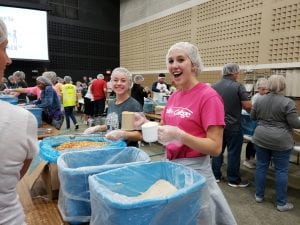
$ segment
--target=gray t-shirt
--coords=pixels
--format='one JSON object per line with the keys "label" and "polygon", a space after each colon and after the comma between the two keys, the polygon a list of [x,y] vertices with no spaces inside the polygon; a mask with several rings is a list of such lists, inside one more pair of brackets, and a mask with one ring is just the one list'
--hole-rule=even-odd
{"label": "gray t-shirt", "polygon": [[261,147],[273,150],[287,150],[293,148],[293,143],[292,128],[300,128],[300,122],[296,109],[295,102],[292,100],[284,96],[279,94],[269,93],[270,94],[264,95],[257,99],[252,108],[250,115],[251,119],[257,120],[257,126],[254,133],[253,138],[253,143]]}
{"label": "gray t-shirt", "polygon": [[240,129],[241,123],[241,114],[242,106],[241,102],[249,100],[248,94],[244,86],[234,80],[229,76],[224,76],[223,78],[213,85],[212,86],[220,95],[222,98],[224,103],[225,117],[226,128],[228,128],[232,130],[236,130]]}
{"label": "gray t-shirt", "polygon": [[[143,110],[139,102],[134,99],[135,98],[129,97],[127,100],[120,104],[115,104],[115,101],[109,104],[108,109],[106,121],[107,129],[107,131],[118,129],[121,129],[122,119],[122,113],[123,111],[136,112],[142,112]],[[137,142],[130,141],[126,141],[128,146],[133,146],[138,147]]]}

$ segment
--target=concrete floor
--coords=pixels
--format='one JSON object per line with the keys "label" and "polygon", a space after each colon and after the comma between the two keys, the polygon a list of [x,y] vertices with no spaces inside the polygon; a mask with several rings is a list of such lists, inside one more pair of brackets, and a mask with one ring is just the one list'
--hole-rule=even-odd
{"label": "concrete floor", "polygon": [[[250,181],[250,186],[246,188],[233,188],[227,185],[226,180],[222,180],[219,184],[226,198],[239,225],[296,225],[300,224],[300,166],[290,162],[289,173],[288,200],[294,204],[294,210],[287,212],[280,212],[275,209],[275,196],[274,181],[275,177],[273,169],[269,169],[267,180],[267,185],[265,199],[263,203],[256,203],[254,198],[255,190],[255,186],[254,179],[255,169],[249,169],[242,165],[243,160],[245,156],[245,144],[244,144],[241,157],[241,170],[242,178]],[[148,153],[152,160],[153,161],[157,161],[164,158],[164,151],[162,145],[155,143],[149,144],[145,143],[141,145],[141,149]],[[79,116],[77,116],[80,127],[78,131],[74,131],[73,124],[71,124],[72,133],[81,133],[88,127],[82,123]],[[291,160],[292,162],[296,162],[296,155],[292,153]],[[223,175],[226,175],[226,164],[222,166]],[[61,129],[64,133],[65,126],[64,124]]]}
{"label": "concrete floor", "polygon": [[[227,185],[226,180],[222,180],[219,184],[226,198],[239,225],[296,225],[300,224],[300,165],[297,165],[290,163],[288,198],[294,205],[294,210],[287,212],[280,212],[275,209],[274,170],[270,169],[268,173],[265,201],[262,203],[256,203],[254,199],[255,189],[254,177],[255,169],[249,169],[242,165],[241,166],[241,170],[242,178],[250,181],[250,186],[246,188],[233,188]],[[140,148],[144,150],[151,156],[152,161],[161,160],[164,156],[163,146],[153,143],[150,145],[146,144]],[[242,158],[241,165],[245,154],[245,144],[243,145]],[[223,174],[226,175],[226,164],[222,168]],[[294,163],[296,160],[296,156],[292,155],[291,159]]]}

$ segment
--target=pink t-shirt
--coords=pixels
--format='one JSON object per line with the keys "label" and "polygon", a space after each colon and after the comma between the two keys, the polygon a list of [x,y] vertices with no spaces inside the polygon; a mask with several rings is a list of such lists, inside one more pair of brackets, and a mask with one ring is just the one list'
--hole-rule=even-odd
{"label": "pink t-shirt", "polygon": [[[218,125],[225,126],[224,117],[224,107],[222,99],[215,90],[203,83],[199,83],[191,89],[186,91],[181,91],[179,90],[173,93],[169,98],[166,106],[161,115],[165,125],[169,125],[176,126],[188,133],[197,137],[206,137],[207,133],[208,127],[212,125]],[[205,155],[184,145],[180,146],[177,144],[171,144],[166,145],[167,155],[168,159],[200,157]]]}
{"label": "pink t-shirt", "polygon": [[36,98],[39,99],[40,98],[41,90],[38,86],[33,86],[35,87],[29,87],[25,88],[27,93],[30,93],[38,97]]}

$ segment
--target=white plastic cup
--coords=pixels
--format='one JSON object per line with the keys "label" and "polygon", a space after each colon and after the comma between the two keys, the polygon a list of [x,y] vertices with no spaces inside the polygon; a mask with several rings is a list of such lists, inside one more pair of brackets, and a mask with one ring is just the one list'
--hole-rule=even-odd
{"label": "white plastic cup", "polygon": [[158,139],[158,128],[159,124],[156,122],[154,122],[150,121],[152,122],[147,122],[145,123],[141,126],[142,130],[143,139],[144,141],[149,143],[152,142],[156,142]]}

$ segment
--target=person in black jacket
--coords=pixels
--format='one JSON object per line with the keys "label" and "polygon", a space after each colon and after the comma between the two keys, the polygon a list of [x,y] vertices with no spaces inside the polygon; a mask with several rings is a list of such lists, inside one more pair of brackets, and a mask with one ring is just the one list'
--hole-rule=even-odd
{"label": "person in black jacket", "polygon": [[132,97],[138,101],[141,105],[143,108],[144,102],[144,96],[146,99],[148,95],[144,88],[144,87],[141,86],[141,84],[144,80],[143,76],[141,75],[136,75],[134,78],[134,82],[133,86],[131,90],[131,97]]}

